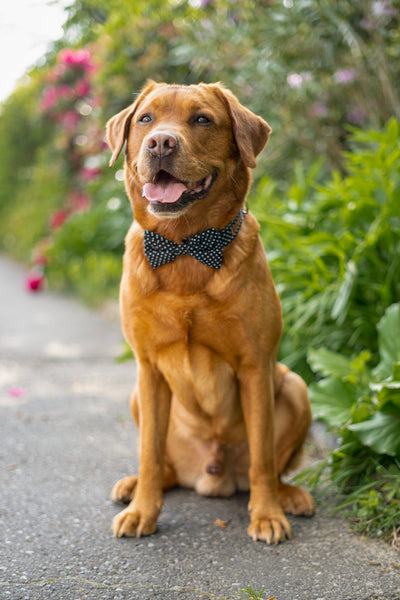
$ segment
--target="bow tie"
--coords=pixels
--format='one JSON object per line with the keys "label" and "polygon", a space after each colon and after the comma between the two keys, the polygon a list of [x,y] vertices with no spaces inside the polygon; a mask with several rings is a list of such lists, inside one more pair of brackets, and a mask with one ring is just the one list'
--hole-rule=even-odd
{"label": "bow tie", "polygon": [[223,248],[232,242],[240,230],[244,216],[247,211],[241,210],[235,218],[222,230],[218,230],[214,228],[210,228],[185,239],[179,244],[169,240],[153,231],[144,230],[144,251],[150,265],[153,269],[170,262],[182,255],[190,255],[200,262],[215,269],[220,269],[223,258]]}

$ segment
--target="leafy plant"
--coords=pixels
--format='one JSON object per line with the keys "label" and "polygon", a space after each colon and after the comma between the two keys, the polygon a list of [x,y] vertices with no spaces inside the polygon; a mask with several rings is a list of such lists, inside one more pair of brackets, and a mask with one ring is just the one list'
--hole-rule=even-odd
{"label": "leafy plant", "polygon": [[[255,591],[251,585],[247,588],[240,589],[243,595],[243,598],[248,598],[256,600],[258,599],[262,599],[264,591],[265,591],[266,587],[263,588],[257,592]],[[271,597],[267,600],[275,600],[275,597]]]}
{"label": "leafy plant", "polygon": [[337,170],[321,185],[323,163],[319,160],[309,170],[296,163],[294,182],[286,196],[270,178],[263,178],[250,198],[250,204],[261,224],[261,233],[274,278],[282,303],[285,329],[281,345],[281,359],[309,378],[306,361],[307,348],[324,346],[349,355],[369,348],[372,362],[378,363],[375,324],[383,315],[386,307],[400,298],[400,219],[399,203],[400,193],[400,130],[398,121],[391,119],[383,131],[353,129],[350,140],[352,151],[345,154],[344,164],[346,175],[341,175]]}
{"label": "leafy plant", "polygon": [[116,299],[118,295],[118,291],[122,270],[122,256],[124,248],[124,238],[132,219],[132,210],[127,200],[123,201],[117,196],[112,196],[113,188],[103,185],[104,200],[89,211],[72,215],[67,218],[61,227],[54,231],[49,245],[45,252],[46,266],[46,274],[52,289],[67,290],[78,295],[87,303],[93,305],[99,305],[110,297]]}
{"label": "leafy plant", "polygon": [[314,417],[327,425],[329,430],[338,437],[339,445],[322,464],[304,475],[316,488],[324,482],[329,490],[335,489],[338,495],[339,509],[347,509],[358,529],[367,533],[382,535],[397,540],[400,524],[400,304],[393,304],[386,311],[378,326],[378,338],[380,361],[377,367],[372,370],[368,367],[369,352],[364,352],[353,358],[346,358],[323,348],[309,352],[308,359],[313,370],[321,374],[323,378],[309,387]]}

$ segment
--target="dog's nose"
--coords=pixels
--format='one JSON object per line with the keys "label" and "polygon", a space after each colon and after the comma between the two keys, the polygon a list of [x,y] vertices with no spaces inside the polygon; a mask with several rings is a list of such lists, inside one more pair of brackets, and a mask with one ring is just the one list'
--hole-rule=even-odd
{"label": "dog's nose", "polygon": [[171,154],[176,148],[178,144],[178,140],[175,135],[169,132],[157,132],[149,136],[146,143],[146,149],[151,155],[155,157],[162,158],[167,156]]}

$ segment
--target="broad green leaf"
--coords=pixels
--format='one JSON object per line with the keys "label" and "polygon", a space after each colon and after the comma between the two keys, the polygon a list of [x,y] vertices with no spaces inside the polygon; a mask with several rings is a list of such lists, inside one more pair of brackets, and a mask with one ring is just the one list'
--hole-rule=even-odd
{"label": "broad green leaf", "polygon": [[381,361],[375,370],[374,375],[381,378],[391,377],[393,369],[393,363],[400,361],[400,302],[392,305],[386,310],[385,314],[379,322],[377,326],[378,331],[379,351]]}
{"label": "broad green leaf", "polygon": [[[379,405],[379,410],[382,410],[389,402],[393,405],[398,407],[399,413],[400,416],[400,381],[387,381],[379,383],[371,383],[370,386],[371,391],[376,392]],[[400,437],[400,431],[399,434]]]}
{"label": "broad green leaf", "polygon": [[330,351],[324,347],[317,350],[310,350],[308,353],[308,361],[313,371],[318,372],[325,376],[332,376],[341,379],[346,379],[352,372],[352,361],[349,359],[337,353]]}
{"label": "broad green leaf", "polygon": [[345,383],[333,378],[326,378],[317,383],[310,386],[310,396],[314,418],[322,421],[332,427],[339,427],[348,421],[351,415],[351,410],[356,398],[356,392],[355,387],[348,383]]}
{"label": "broad green leaf", "polygon": [[391,409],[390,414],[386,412],[380,411],[375,412],[371,419],[355,424],[349,426],[349,429],[354,432],[364,445],[371,447],[376,453],[400,457],[400,411]]}
{"label": "broad green leaf", "polygon": [[392,378],[395,383],[397,381],[400,382],[400,362],[395,362],[393,365],[393,373]]}

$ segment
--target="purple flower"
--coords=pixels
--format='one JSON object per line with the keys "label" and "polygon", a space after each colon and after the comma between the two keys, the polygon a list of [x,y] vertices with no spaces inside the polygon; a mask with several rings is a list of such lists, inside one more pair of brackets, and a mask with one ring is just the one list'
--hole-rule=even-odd
{"label": "purple flower", "polygon": [[366,121],[365,120],[367,116],[365,112],[362,108],[358,106],[354,106],[347,114],[347,120],[351,123],[355,125],[359,125]]}
{"label": "purple flower", "polygon": [[321,102],[316,102],[309,106],[308,112],[309,116],[319,118],[324,118],[328,116],[328,109],[325,103]]}
{"label": "purple flower", "polygon": [[357,77],[357,75],[355,71],[351,69],[339,69],[334,73],[334,77],[337,83],[344,84],[352,83]]}

